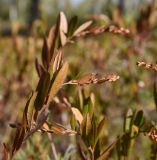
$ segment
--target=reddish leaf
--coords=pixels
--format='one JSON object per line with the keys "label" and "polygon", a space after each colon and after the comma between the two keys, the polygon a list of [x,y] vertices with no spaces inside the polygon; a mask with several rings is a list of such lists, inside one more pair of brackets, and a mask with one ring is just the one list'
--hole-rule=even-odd
{"label": "reddish leaf", "polygon": [[60,13],[57,18],[57,22],[55,26],[55,30],[53,27],[52,33],[53,31],[53,35],[51,32],[51,36],[53,36],[51,40],[52,42],[50,49],[50,61],[52,59],[55,49],[57,41],[58,37],[59,39],[59,34],[60,20]]}
{"label": "reddish leaf", "polygon": [[26,131],[26,128],[28,124],[27,115],[29,103],[31,98],[30,97],[26,104],[23,114],[21,128],[18,128],[17,127],[16,132],[12,148],[12,152],[11,156],[13,157],[16,152],[17,151],[19,150],[23,142]]}
{"label": "reddish leaf", "polygon": [[9,156],[8,149],[8,148],[6,144],[4,143],[3,142],[4,151],[4,155],[3,160],[8,160],[9,158],[9,157],[8,154]]}
{"label": "reddish leaf", "polygon": [[44,38],[42,52],[42,61],[43,65],[47,71],[48,68],[50,59],[50,57],[48,47],[47,41],[45,37]]}
{"label": "reddish leaf", "polygon": [[55,40],[55,36],[56,26],[55,24],[54,26],[52,26],[49,32],[48,36],[47,41],[49,52],[52,50],[52,46]]}
{"label": "reddish leaf", "polygon": [[43,69],[42,65],[40,65],[37,58],[35,60],[35,64],[36,70],[38,74],[38,75],[40,78],[43,73],[44,71],[44,67]]}
{"label": "reddish leaf", "polygon": [[39,111],[42,107],[45,101],[45,99],[47,95],[49,89],[50,81],[50,74],[48,72],[44,72],[41,76],[39,81],[38,84],[36,91],[37,91],[37,96],[34,103],[35,109]]}

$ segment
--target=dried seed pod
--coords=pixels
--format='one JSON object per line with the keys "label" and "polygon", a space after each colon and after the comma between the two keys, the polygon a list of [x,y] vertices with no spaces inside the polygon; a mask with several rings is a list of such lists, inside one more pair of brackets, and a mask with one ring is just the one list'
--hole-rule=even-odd
{"label": "dried seed pod", "polygon": [[137,63],[137,66],[147,68],[145,69],[150,69],[156,71],[157,73],[157,65],[151,64],[152,63],[147,63],[143,61],[140,62],[139,60]]}
{"label": "dried seed pod", "polygon": [[79,85],[81,86],[91,84],[98,84],[106,82],[106,81],[111,82],[118,80],[120,78],[119,76],[114,74],[108,75],[103,76],[96,73],[90,73],[88,74],[87,74],[83,76],[77,80],[72,80],[66,83],[64,83],[64,85],[69,84]]}
{"label": "dried seed pod", "polygon": [[130,30],[122,27],[119,28],[115,26],[110,26],[108,29],[108,31],[112,33],[116,33],[126,35],[130,33]]}

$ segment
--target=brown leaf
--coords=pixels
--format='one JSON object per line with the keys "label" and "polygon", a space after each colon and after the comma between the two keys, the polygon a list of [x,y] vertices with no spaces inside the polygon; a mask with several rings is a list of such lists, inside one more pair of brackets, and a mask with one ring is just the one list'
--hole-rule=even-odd
{"label": "brown leaf", "polygon": [[42,129],[43,131],[57,134],[63,135],[67,135],[72,136],[77,134],[77,132],[70,129],[65,128],[63,125],[57,123],[53,123],[53,124],[49,126],[48,124],[44,124]]}
{"label": "brown leaf", "polygon": [[53,67],[53,73],[55,73],[61,66],[63,54],[62,50],[57,50],[59,51],[55,51],[57,52],[56,56],[54,60]]}
{"label": "brown leaf", "polygon": [[36,110],[39,111],[42,107],[43,106],[49,90],[50,82],[50,74],[48,72],[44,72],[41,76],[39,81],[38,84],[37,88],[36,90],[37,94],[34,104]]}
{"label": "brown leaf", "polygon": [[4,151],[4,155],[3,160],[8,160],[9,158],[8,154],[9,156],[9,154],[7,145],[4,143],[3,142]]}
{"label": "brown leaf", "polygon": [[42,61],[43,65],[47,71],[49,64],[50,58],[48,46],[46,38],[44,37],[43,45],[42,52]]}
{"label": "brown leaf", "polygon": [[55,34],[56,26],[54,26],[56,25],[52,26],[49,32],[47,40],[48,47],[49,51],[53,50],[51,49],[55,39]]}
{"label": "brown leaf", "polygon": [[31,97],[30,97],[26,104],[23,114],[21,126],[21,128],[17,128],[16,131],[16,132],[12,148],[11,156],[13,157],[15,153],[19,150],[23,142],[26,131],[28,124],[27,116],[28,108]]}
{"label": "brown leaf", "polygon": [[49,112],[47,108],[47,106],[45,106],[45,108],[41,110],[39,115],[38,115],[36,123],[34,128],[33,128],[28,132],[27,133],[24,139],[25,140],[34,133],[39,130],[41,130],[41,129],[43,125],[46,121],[48,117]]}
{"label": "brown leaf", "polygon": [[74,36],[76,36],[88,28],[92,23],[92,21],[88,21],[86,22],[77,28],[73,35]]}
{"label": "brown leaf", "polygon": [[[49,39],[48,37],[49,41],[48,39],[49,43],[48,41],[49,45],[47,46],[50,46],[50,60],[53,58],[56,45],[58,37],[59,37],[59,33],[60,23],[60,13],[57,18],[57,21],[55,27],[51,29],[51,31],[49,35]],[[51,41],[52,44],[50,44]]]}
{"label": "brown leaf", "polygon": [[114,142],[103,152],[102,153],[99,158],[95,159],[98,160],[103,160],[107,158],[110,153],[114,148],[117,142],[117,140]]}
{"label": "brown leaf", "polygon": [[38,76],[41,77],[42,73],[43,75],[44,69],[41,64],[39,64],[37,57],[35,60],[35,65]]}
{"label": "brown leaf", "polygon": [[49,97],[47,102],[49,103],[54,97],[60,88],[61,88],[62,84],[63,84],[68,72],[68,64],[69,63],[65,62],[62,67],[59,71],[55,78],[51,88],[50,90]]}

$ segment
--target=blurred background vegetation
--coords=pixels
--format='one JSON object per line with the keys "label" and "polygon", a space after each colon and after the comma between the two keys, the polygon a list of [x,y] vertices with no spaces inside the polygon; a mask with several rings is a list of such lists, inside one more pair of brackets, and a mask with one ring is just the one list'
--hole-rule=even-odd
{"label": "blurred background vegetation", "polygon": [[[76,14],[79,18],[79,24],[87,20],[93,19],[94,23],[108,26],[112,24],[122,27],[128,28],[131,32],[131,36],[115,35],[111,33],[105,33],[99,36],[83,38],[78,39],[75,44],[67,45],[65,51],[65,56],[70,64],[69,79],[73,79],[85,73],[97,72],[105,74],[108,73],[116,73],[121,76],[120,80],[112,84],[103,84],[99,86],[91,86],[86,88],[86,92],[94,92],[96,96],[96,100],[97,108],[96,112],[97,116],[107,115],[108,121],[106,125],[104,144],[108,145],[119,135],[123,132],[123,126],[124,116],[129,108],[136,110],[143,109],[146,120],[155,125],[157,120],[156,112],[156,108],[153,97],[153,90],[154,74],[136,66],[136,61],[143,60],[147,62],[156,63],[157,57],[157,2],[152,0],[61,0],[29,0],[25,1],[21,0],[0,0],[0,91],[0,143],[5,142],[9,144],[12,138],[12,130],[8,124],[16,121],[22,112],[27,98],[31,90],[34,90],[38,81],[38,77],[36,73],[34,64],[35,58],[41,56],[42,40],[43,36],[48,33],[50,27],[54,24],[59,11],[63,11],[69,19]],[[46,138],[37,133],[25,146],[17,155],[16,159],[50,159],[48,153],[50,147]],[[55,138],[55,143],[58,153],[58,157],[62,157],[62,159],[68,159],[74,150],[74,140],[67,137],[63,139],[60,135]],[[149,159],[151,141],[146,137],[141,137],[134,148],[134,152],[133,159]],[[65,125],[69,122],[68,116],[65,112],[56,109],[56,120]],[[77,98],[77,94],[74,87],[68,87],[63,89],[63,94],[67,94],[73,103]]]}

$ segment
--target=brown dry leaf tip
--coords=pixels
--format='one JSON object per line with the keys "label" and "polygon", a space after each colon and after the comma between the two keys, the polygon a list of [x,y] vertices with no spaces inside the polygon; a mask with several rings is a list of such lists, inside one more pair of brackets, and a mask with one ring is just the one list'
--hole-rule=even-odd
{"label": "brown dry leaf tip", "polygon": [[151,69],[155,71],[157,71],[157,65],[151,64],[152,63],[147,63],[143,61],[140,62],[139,60],[137,63],[137,66],[141,67],[141,66],[147,69]]}
{"label": "brown dry leaf tip", "polygon": [[130,32],[130,30],[122,27],[119,28],[115,26],[110,26],[109,28],[109,32],[121,34],[129,34]]}

